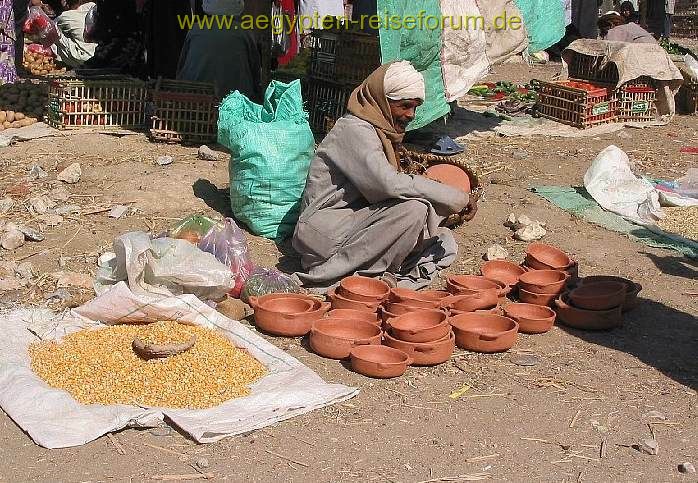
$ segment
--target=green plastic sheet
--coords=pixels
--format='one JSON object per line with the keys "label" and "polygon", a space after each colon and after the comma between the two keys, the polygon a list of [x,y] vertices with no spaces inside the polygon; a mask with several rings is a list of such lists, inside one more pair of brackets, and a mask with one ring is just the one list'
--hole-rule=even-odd
{"label": "green plastic sheet", "polygon": [[565,34],[565,13],[562,3],[558,0],[514,0],[520,10],[529,36],[529,53],[536,53],[544,50],[556,44]]}

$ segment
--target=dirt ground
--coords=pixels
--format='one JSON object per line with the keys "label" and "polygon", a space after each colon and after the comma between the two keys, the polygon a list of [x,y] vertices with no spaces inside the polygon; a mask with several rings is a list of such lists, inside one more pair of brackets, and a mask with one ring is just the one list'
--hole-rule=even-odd
{"label": "dirt ground", "polygon": [[[149,481],[158,475],[196,474],[191,465],[205,457],[217,481],[376,481],[413,482],[466,475],[502,481],[676,481],[697,482],[698,476],[680,474],[676,467],[686,461],[698,466],[698,298],[698,263],[673,252],[651,248],[568,215],[528,190],[539,183],[578,187],[592,159],[612,143],[629,153],[639,172],[671,180],[698,164],[698,156],[678,152],[698,142],[698,118],[681,116],[667,126],[645,130],[630,129],[594,138],[483,139],[470,143],[468,157],[474,165],[487,168],[485,192],[476,220],[456,230],[461,252],[450,273],[477,273],[484,251],[493,243],[503,244],[518,261],[526,244],[514,241],[503,223],[511,212],[547,222],[546,242],[558,245],[579,260],[581,275],[612,274],[630,278],[644,285],[642,306],[625,317],[625,326],[612,332],[591,333],[556,327],[547,335],[521,336],[513,352],[500,355],[479,355],[458,350],[450,362],[432,369],[411,368],[403,378],[387,381],[370,380],[309,352],[301,339],[268,338],[328,380],[362,389],[357,398],[249,434],[199,446],[172,430],[126,430],[114,435],[114,441],[104,437],[81,447],[50,451],[37,446],[3,413],[0,418],[0,481]],[[78,184],[62,186],[69,192],[68,202],[82,206],[82,216],[67,217],[59,226],[43,229],[46,239],[0,255],[0,260],[27,259],[40,276],[28,290],[0,295],[0,307],[13,307],[20,303],[41,305],[52,288],[49,273],[65,270],[94,274],[96,257],[110,248],[113,237],[131,230],[162,231],[176,219],[195,212],[216,216],[227,213],[228,160],[224,157],[219,161],[199,161],[193,148],[151,144],[141,135],[81,134],[17,144],[1,151],[0,192],[13,188],[16,200],[30,197],[21,186],[32,163],[41,165],[49,177],[26,184],[31,193],[48,193],[62,184],[55,180],[57,167],[79,161],[83,176]],[[496,68],[493,79],[550,78],[560,66],[507,65]],[[272,267],[281,254],[272,242],[248,236],[256,262]],[[631,447],[655,434],[660,453],[651,457]],[[535,353],[542,361],[534,367],[520,367],[511,361],[520,353]],[[136,210],[116,221],[103,210],[121,202]],[[21,202],[4,218],[29,220]],[[157,166],[154,159],[167,153],[176,159],[170,166]],[[465,385],[471,387],[456,399],[448,396]]]}

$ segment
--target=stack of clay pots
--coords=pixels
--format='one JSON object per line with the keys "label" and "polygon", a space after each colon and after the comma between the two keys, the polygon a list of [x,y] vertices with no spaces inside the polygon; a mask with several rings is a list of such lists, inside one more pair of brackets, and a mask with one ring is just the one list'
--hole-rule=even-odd
{"label": "stack of clay pots", "polygon": [[302,294],[276,293],[257,297],[250,297],[249,302],[254,311],[255,324],[261,331],[271,335],[289,337],[300,337],[309,333],[315,321],[323,317],[330,310],[330,304],[322,302],[310,296]]}
{"label": "stack of clay pots", "polygon": [[607,330],[622,326],[622,313],[630,310],[636,306],[638,302],[637,297],[642,287],[626,279],[614,277],[590,277],[581,281],[580,285],[563,294],[556,302],[557,311],[560,319],[565,325],[582,330]]}

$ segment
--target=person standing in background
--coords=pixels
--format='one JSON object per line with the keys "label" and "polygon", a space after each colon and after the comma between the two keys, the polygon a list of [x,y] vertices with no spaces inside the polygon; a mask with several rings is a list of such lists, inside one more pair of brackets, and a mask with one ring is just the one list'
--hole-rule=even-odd
{"label": "person standing in background", "polygon": [[581,37],[583,38],[596,39],[598,36],[598,29],[597,22],[599,14],[599,8],[602,4],[604,0],[572,0],[572,23]]}
{"label": "person standing in background", "polygon": [[153,78],[161,77],[173,79],[176,75],[180,53],[186,38],[187,30],[180,27],[179,19],[192,14],[192,6],[190,0],[146,0],[143,7],[143,12],[148,75]]}
{"label": "person standing in background", "polygon": [[0,84],[13,83],[17,79],[15,50],[16,46],[15,39],[15,20],[14,16],[13,5],[8,2],[3,2],[0,5]]}
{"label": "person standing in background", "polygon": [[665,9],[664,28],[661,36],[668,39],[670,36],[672,28],[673,16],[675,12],[675,0],[665,0]]}

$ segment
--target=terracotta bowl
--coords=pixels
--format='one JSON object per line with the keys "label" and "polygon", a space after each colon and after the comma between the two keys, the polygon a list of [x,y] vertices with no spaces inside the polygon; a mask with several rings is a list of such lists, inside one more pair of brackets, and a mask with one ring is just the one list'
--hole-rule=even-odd
{"label": "terracotta bowl", "polygon": [[622,325],[622,307],[620,306],[610,310],[602,311],[593,311],[576,308],[571,306],[568,299],[567,294],[563,294],[556,302],[556,309],[558,316],[558,320],[565,325],[576,329],[593,331],[600,330],[610,330],[618,327]]}
{"label": "terracotta bowl", "polygon": [[476,291],[499,289],[500,287],[498,283],[488,279],[483,276],[467,275],[455,275],[448,277],[447,281],[457,287],[464,289]]}
{"label": "terracotta bowl", "polygon": [[363,375],[374,378],[385,379],[398,377],[404,374],[408,366],[412,364],[411,358],[405,353],[397,349],[381,345],[366,345],[354,347],[351,351],[350,356],[352,369],[356,372]]}
{"label": "terracotta bowl", "polygon": [[423,343],[414,343],[397,340],[390,335],[386,333],[384,344],[395,349],[403,351],[413,360],[413,364],[417,366],[432,366],[441,364],[447,362],[450,358],[455,348],[455,337],[452,331],[448,336],[438,341]]}
{"label": "terracotta bowl", "polygon": [[298,298],[292,298],[280,297],[265,301],[261,303],[258,302],[258,306],[268,311],[284,314],[296,314],[313,311],[315,303],[313,300],[306,300]]}
{"label": "terracotta bowl", "polygon": [[343,279],[335,290],[337,294],[347,299],[371,304],[378,303],[382,303],[388,296],[390,292],[390,287],[384,282],[380,280],[372,278],[359,276],[351,276]]}
{"label": "terracotta bowl", "polygon": [[623,312],[629,311],[635,308],[639,303],[638,296],[643,287],[639,284],[625,278],[613,276],[590,276],[582,279],[579,285],[584,285],[601,282],[616,282],[623,283],[626,287],[626,294],[623,306]]}
{"label": "terracotta bowl", "polygon": [[579,308],[587,310],[609,310],[624,304],[626,296],[626,285],[618,282],[599,282],[586,284],[569,292],[569,298],[573,306]]}
{"label": "terracotta bowl", "polygon": [[[570,267],[572,262],[568,255],[556,247],[541,243],[533,243],[528,246],[526,251],[527,257],[527,262],[532,261],[536,263],[542,264],[554,270],[563,270]],[[532,265],[528,264],[533,268],[537,268]]]}
{"label": "terracotta bowl", "polygon": [[313,311],[319,308],[322,302],[319,300],[306,294],[286,293],[271,293],[259,297],[253,296],[249,296],[249,305],[254,308],[255,306],[264,305],[269,301],[281,298],[286,299],[297,299],[307,301],[311,301],[313,304]]}
{"label": "terracotta bowl", "polygon": [[551,308],[537,305],[520,303],[513,303],[504,307],[504,314],[508,317],[516,321],[519,325],[519,332],[530,334],[541,334],[550,331],[554,324],[556,318],[556,314]]}
{"label": "terracotta bowl", "polygon": [[425,171],[424,175],[428,178],[461,190],[469,194],[471,190],[471,183],[468,174],[462,169],[457,166],[448,164],[438,164],[430,167]]}
{"label": "terracotta bowl", "polygon": [[384,309],[390,313],[399,316],[409,313],[421,311],[426,310],[433,310],[433,307],[426,308],[404,303],[389,303],[384,305]]}
{"label": "terracotta bowl", "polygon": [[536,305],[543,306],[552,306],[559,295],[559,293],[545,294],[539,294],[530,292],[521,288],[519,290],[519,300],[523,303]]}
{"label": "terracotta bowl", "polygon": [[406,314],[389,320],[390,333],[396,339],[408,342],[423,343],[436,341],[444,338],[450,333],[451,329],[449,324],[447,315],[440,311],[436,310],[425,310]]}
{"label": "terracotta bowl", "polygon": [[516,341],[519,327],[515,320],[502,316],[484,313],[471,313],[455,316],[450,319],[455,333],[457,346],[463,349],[475,352],[488,353],[504,352],[512,348]]}
{"label": "terracotta bowl", "polygon": [[562,292],[567,281],[568,277],[566,273],[562,271],[550,270],[536,270],[527,272],[520,276],[519,281],[519,288],[532,293],[543,294],[558,294]]}
{"label": "terracotta bowl", "polygon": [[[250,302],[254,310],[254,317],[257,328],[266,333],[273,335],[288,337],[299,337],[307,334],[311,329],[314,322],[324,316],[330,309],[330,303],[313,302],[313,310],[300,313],[286,313],[273,311],[266,308],[271,302],[261,303],[265,306],[260,306],[257,301],[263,298],[250,297]],[[283,298],[273,300],[288,300]]]}
{"label": "terracotta bowl", "polygon": [[497,315],[504,315],[504,313],[501,307],[498,306],[491,309],[486,309],[478,310],[467,312],[463,312],[455,310],[451,310],[450,313],[451,317],[468,313],[487,313]]}
{"label": "terracotta bowl", "polygon": [[385,308],[381,308],[381,319],[384,330],[387,330],[387,325],[388,321],[394,318],[396,318],[399,316],[396,314],[392,313]]}
{"label": "terracotta bowl", "polygon": [[425,291],[421,292],[413,290],[401,288],[392,288],[389,299],[391,302],[426,308],[436,308],[440,307],[442,300],[450,295],[448,292],[436,291]]}
{"label": "terracotta bowl", "polygon": [[381,345],[382,330],[373,324],[366,322],[354,321],[351,325],[342,320],[322,319],[315,322],[310,333],[310,345],[313,351],[323,357],[340,360],[348,358],[352,349],[356,346],[363,345]]}
{"label": "terracotta bowl", "polygon": [[520,276],[525,273],[524,269],[514,263],[504,260],[494,260],[484,263],[481,267],[481,274],[488,279],[505,285],[512,286],[517,284]]}
{"label": "terracotta bowl", "polygon": [[357,310],[372,313],[376,313],[380,304],[376,303],[365,303],[347,299],[336,293],[334,289],[328,291],[327,295],[331,303],[332,309],[346,309]]}
{"label": "terracotta bowl", "polygon": [[380,326],[381,321],[377,313],[371,313],[359,310],[345,309],[335,309],[328,312],[325,317],[330,318],[350,320],[359,320]]}
{"label": "terracotta bowl", "polygon": [[482,292],[476,292],[471,295],[464,295],[456,297],[450,300],[448,307],[451,313],[455,312],[472,312],[478,310],[491,309],[497,306],[499,299],[495,291],[484,291]]}

